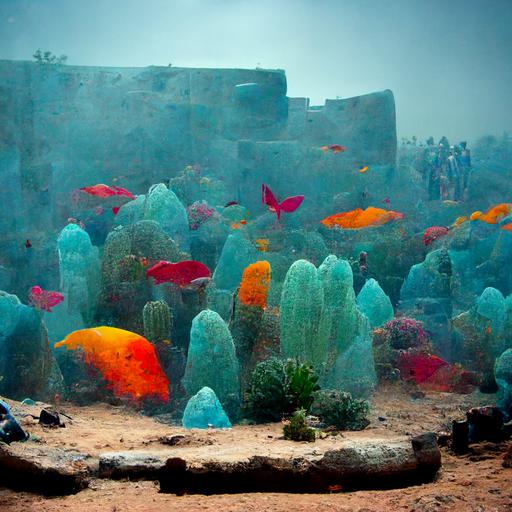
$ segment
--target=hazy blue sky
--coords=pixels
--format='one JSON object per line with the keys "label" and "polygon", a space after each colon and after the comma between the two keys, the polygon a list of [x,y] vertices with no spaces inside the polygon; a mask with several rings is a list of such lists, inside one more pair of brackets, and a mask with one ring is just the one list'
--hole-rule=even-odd
{"label": "hazy blue sky", "polygon": [[36,48],[69,55],[68,64],[129,66],[168,65],[198,67],[257,67],[286,69],[289,96],[309,96],[314,104],[322,104],[325,98],[347,97],[388,88],[395,92],[399,134],[471,139],[486,132],[498,134],[512,128],[512,0],[127,0],[0,0],[0,59],[29,59]]}

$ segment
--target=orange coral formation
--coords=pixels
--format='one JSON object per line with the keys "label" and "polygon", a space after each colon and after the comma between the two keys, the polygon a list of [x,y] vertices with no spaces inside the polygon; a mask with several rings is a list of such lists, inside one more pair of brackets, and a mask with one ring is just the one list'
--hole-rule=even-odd
{"label": "orange coral formation", "polygon": [[492,207],[484,214],[481,212],[473,212],[470,218],[472,221],[477,219],[483,222],[490,224],[497,224],[500,220],[509,215],[512,211],[512,203],[502,203]]}
{"label": "orange coral formation", "polygon": [[503,230],[510,231],[512,232],[512,223],[508,223],[504,225],[500,228]]}
{"label": "orange coral formation", "polygon": [[266,301],[271,279],[271,269],[268,261],[258,261],[255,263],[250,265],[244,269],[238,296],[239,299],[242,304],[256,306],[262,308],[262,309],[266,307]]}
{"label": "orange coral formation", "polygon": [[107,382],[109,387],[117,398],[128,397],[136,402],[149,398],[167,402],[169,398],[168,380],[160,365],[153,345],[143,337],[133,332],[111,327],[102,326],[93,328],[74,331],[63,340],[55,344],[56,348],[64,346],[69,350],[75,350],[80,347],[84,352],[86,362],[99,370]]}
{"label": "orange coral formation", "polygon": [[255,241],[256,249],[261,252],[268,252],[269,248],[269,240],[267,239],[256,239]]}
{"label": "orange coral formation", "polygon": [[375,226],[382,225],[392,220],[404,218],[403,214],[395,211],[382,209],[373,207],[369,207],[364,210],[360,208],[351,211],[339,213],[325,218],[320,222],[328,228],[339,227],[346,229],[358,229],[370,226]]}

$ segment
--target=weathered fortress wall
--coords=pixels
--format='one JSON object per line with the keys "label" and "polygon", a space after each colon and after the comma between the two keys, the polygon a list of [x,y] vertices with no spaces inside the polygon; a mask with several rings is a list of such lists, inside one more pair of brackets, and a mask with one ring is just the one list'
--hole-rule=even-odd
{"label": "weathered fortress wall", "polygon": [[203,173],[220,177],[236,198],[253,208],[259,203],[259,185],[266,179],[279,194],[303,193],[305,178],[333,163],[318,147],[336,142],[350,148],[351,165],[372,164],[394,168],[396,153],[395,107],[392,93],[387,91],[341,100],[328,100],[324,106],[310,108],[306,98],[287,98],[285,73],[279,70],[197,69],[167,67],[119,68],[43,65],[30,62],[0,61],[0,202],[2,209],[0,220],[0,257],[21,260],[25,257],[22,246],[25,239],[62,228],[69,213],[69,194],[74,188],[97,183],[111,183],[114,177],[123,176],[118,183],[137,193],[144,193],[151,184],[173,177],[188,164],[200,164]]}

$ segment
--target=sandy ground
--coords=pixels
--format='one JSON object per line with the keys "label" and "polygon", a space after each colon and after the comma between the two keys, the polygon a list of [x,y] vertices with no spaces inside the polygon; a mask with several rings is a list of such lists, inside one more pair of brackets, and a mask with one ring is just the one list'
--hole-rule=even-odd
{"label": "sandy ground", "polygon": [[[0,511],[70,511],[83,512],[104,511],[113,512],[136,511],[306,511],[388,511],[401,510],[423,512],[445,511],[498,512],[512,512],[512,469],[502,467],[504,452],[512,446],[511,442],[500,445],[485,443],[474,446],[471,453],[463,457],[456,457],[443,448],[443,466],[435,482],[403,489],[384,491],[364,491],[326,495],[256,494],[222,495],[211,496],[193,495],[179,497],[158,492],[158,483],[99,480],[93,480],[89,488],[76,495],[56,498],[46,498],[28,493],[17,493],[0,487]],[[103,405],[80,407],[64,404],[61,410],[74,419],[66,420],[66,428],[44,429],[27,417],[23,420],[25,428],[40,439],[39,443],[87,452],[94,458],[101,452],[116,450],[165,450],[158,438],[185,432],[183,429],[162,424],[126,408]],[[447,431],[452,419],[461,418],[468,407],[492,402],[492,397],[475,393],[471,395],[432,393],[420,399],[412,399],[397,389],[381,390],[372,401],[371,425],[361,435],[368,436],[409,435],[429,431]],[[241,450],[255,450],[263,443],[281,443],[281,424],[257,426],[239,426],[227,431],[189,431],[187,440],[195,448],[227,443],[238,443]],[[14,412],[38,414],[41,406],[21,406],[11,402]]]}

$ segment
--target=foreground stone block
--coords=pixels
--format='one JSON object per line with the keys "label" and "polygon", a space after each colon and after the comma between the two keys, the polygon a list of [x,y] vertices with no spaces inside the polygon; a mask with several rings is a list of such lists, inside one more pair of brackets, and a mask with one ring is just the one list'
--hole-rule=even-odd
{"label": "foreground stone block", "polygon": [[125,451],[121,452],[106,452],[101,454],[99,460],[99,478],[121,479],[128,478],[131,480],[152,480],[157,478],[159,473],[165,463],[165,457],[157,453],[137,451]]}
{"label": "foreground stone block", "polygon": [[161,491],[179,494],[190,493],[210,494],[252,492],[278,492],[319,493],[328,492],[332,486],[341,486],[342,490],[378,489],[402,487],[432,480],[441,464],[441,458],[434,434],[430,433],[410,439],[374,440],[370,439],[345,441],[336,447],[323,452],[312,450],[310,446],[303,444],[288,457],[283,457],[280,453],[237,458],[225,451],[220,451],[214,456],[200,460],[179,456],[169,458],[160,472]]}
{"label": "foreground stone block", "polygon": [[74,494],[87,487],[90,470],[88,463],[86,462],[87,456],[79,453],[46,446],[40,447],[30,443],[15,443],[8,445],[0,444],[0,481],[2,485],[16,490],[36,492],[46,495],[63,495]]}

